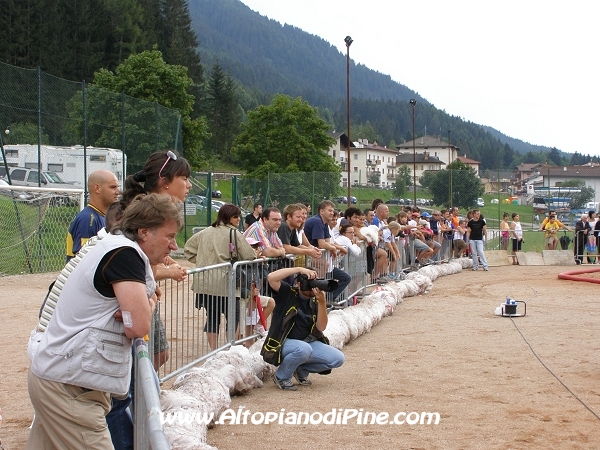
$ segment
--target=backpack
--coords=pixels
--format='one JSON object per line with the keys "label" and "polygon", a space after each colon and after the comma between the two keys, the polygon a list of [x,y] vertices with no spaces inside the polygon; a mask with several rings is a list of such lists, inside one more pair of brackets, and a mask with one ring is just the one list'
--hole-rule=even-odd
{"label": "backpack", "polygon": [[[276,319],[273,317],[268,334],[262,347],[260,353],[264,361],[272,365],[277,366],[281,364],[282,359],[281,355],[283,343],[295,325],[294,318],[298,312],[296,302],[289,307],[282,319]],[[310,333],[304,341],[311,342],[318,340],[329,345],[329,340],[323,333],[316,328],[316,321],[317,313],[313,314],[313,323]],[[319,373],[323,375],[331,373],[331,369]],[[316,309],[316,305],[311,304],[311,308]],[[295,299],[297,303],[297,294]]]}
{"label": "backpack", "polygon": [[262,347],[260,353],[264,361],[275,366],[279,366],[282,360],[281,355],[283,343],[291,331],[295,323],[292,319],[297,315],[298,311],[296,305],[292,305],[285,314],[279,321],[272,321],[268,334]]}

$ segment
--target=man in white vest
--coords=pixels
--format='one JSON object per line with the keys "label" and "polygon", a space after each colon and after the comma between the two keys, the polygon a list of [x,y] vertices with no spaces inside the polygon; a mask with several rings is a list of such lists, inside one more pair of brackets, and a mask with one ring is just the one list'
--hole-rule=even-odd
{"label": "man in white vest", "polygon": [[[164,262],[171,251],[178,248],[174,238],[183,225],[180,209],[169,196],[152,194],[136,198],[125,211],[117,233],[109,235],[97,243],[75,268],[63,286],[56,308],[40,342],[28,376],[29,396],[36,412],[26,449],[54,448],[59,449],[114,449],[105,419],[111,405],[111,396],[125,396],[129,389],[131,369],[131,340],[149,334],[156,298],[156,287],[151,266]],[[118,322],[114,314],[120,312],[124,320]]]}

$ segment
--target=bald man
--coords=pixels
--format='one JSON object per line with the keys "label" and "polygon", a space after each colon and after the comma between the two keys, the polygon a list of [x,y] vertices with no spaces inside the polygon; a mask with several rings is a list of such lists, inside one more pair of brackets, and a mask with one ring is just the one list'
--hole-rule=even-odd
{"label": "bald man", "polygon": [[105,213],[109,206],[117,200],[120,193],[117,177],[111,172],[106,170],[96,170],[89,175],[88,180],[89,202],[87,206],[74,218],[69,228],[66,240],[66,251],[67,263],[78,252],[88,239],[96,235],[105,225]]}

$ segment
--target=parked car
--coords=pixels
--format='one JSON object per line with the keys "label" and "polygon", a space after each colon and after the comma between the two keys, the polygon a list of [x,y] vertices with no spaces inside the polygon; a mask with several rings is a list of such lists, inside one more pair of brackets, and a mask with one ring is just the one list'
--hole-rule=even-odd
{"label": "parked car", "polygon": [[404,204],[404,200],[402,199],[396,198],[392,198],[385,202],[385,204],[392,205],[402,205]]}
{"label": "parked car", "polygon": [[[221,198],[222,196],[222,194],[220,190],[213,190],[211,194],[212,198]],[[205,189],[204,191],[200,191],[200,193],[202,196],[206,196],[207,192]]]}
{"label": "parked car", "polygon": [[[41,180],[38,170],[21,167],[9,167],[9,172],[12,184],[16,186],[25,186],[38,187],[38,180],[41,187],[70,188],[71,186],[63,181],[57,173],[49,171],[42,171]],[[6,170],[4,167],[0,167],[0,177],[6,178]]]}
{"label": "parked car", "polygon": [[477,205],[478,207],[482,207],[485,206],[484,200],[482,198],[478,198],[477,201]]}

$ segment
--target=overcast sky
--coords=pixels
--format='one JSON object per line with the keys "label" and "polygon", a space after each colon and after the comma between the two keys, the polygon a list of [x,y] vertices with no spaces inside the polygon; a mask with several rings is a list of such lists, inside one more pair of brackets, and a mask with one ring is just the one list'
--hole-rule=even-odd
{"label": "overcast sky", "polygon": [[469,121],[493,127],[507,135],[533,144],[556,147],[561,151],[600,155],[600,148],[594,133],[598,124],[596,107],[600,104],[598,46],[600,42],[596,3],[592,1],[554,2],[534,0],[504,1],[431,0],[426,1],[376,0],[240,0],[252,9],[272,19],[292,25],[322,38],[336,46],[345,54],[344,37],[350,35],[354,41],[350,49],[351,59],[390,76],[395,80],[413,90],[440,109]]}

